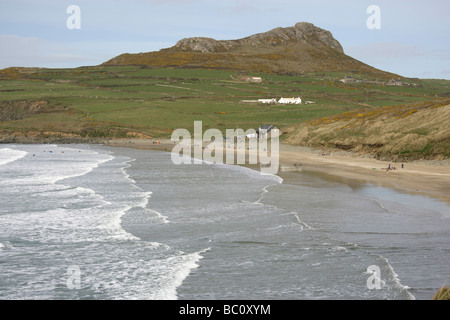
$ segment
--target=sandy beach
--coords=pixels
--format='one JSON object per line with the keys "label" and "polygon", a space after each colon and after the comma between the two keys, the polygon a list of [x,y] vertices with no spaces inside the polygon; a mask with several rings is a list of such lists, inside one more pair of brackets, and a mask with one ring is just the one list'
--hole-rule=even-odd
{"label": "sandy beach", "polygon": [[[307,147],[293,146],[280,143],[279,161],[281,167],[298,168],[303,171],[320,172],[334,178],[339,178],[344,182],[348,180],[360,183],[367,183],[409,192],[415,194],[427,195],[450,203],[450,160],[434,161],[417,161],[400,163],[376,160],[372,157],[341,151],[320,150]],[[171,152],[175,142],[168,140],[114,140],[107,144],[111,146],[165,151]],[[386,170],[390,166],[392,170]]]}
{"label": "sandy beach", "polygon": [[[346,152],[323,152],[320,150],[309,150],[306,148],[283,145],[280,148],[280,164],[291,165],[295,163],[300,164],[303,170],[312,171],[316,171],[343,178],[356,180],[362,182],[366,182],[381,186],[394,188],[418,194],[422,194],[432,196],[443,200],[450,203],[450,161],[420,161],[399,163],[383,161]],[[396,170],[387,170],[390,167]]]}

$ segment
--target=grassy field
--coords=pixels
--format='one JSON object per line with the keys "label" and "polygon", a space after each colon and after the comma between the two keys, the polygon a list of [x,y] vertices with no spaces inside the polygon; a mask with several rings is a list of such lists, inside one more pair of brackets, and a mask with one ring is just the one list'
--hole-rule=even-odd
{"label": "grassy field", "polygon": [[[181,128],[193,130],[194,121],[203,120],[203,129],[216,128],[222,130],[240,128],[244,129],[257,128],[264,124],[273,124],[282,129],[291,125],[358,109],[364,107],[376,108],[423,101],[450,92],[450,81],[409,79],[405,81],[412,85],[397,87],[376,83],[365,83],[345,84],[339,81],[348,74],[341,73],[312,73],[299,76],[286,76],[270,74],[251,74],[263,78],[263,83],[249,83],[237,80],[241,75],[228,71],[193,69],[177,69],[173,68],[155,69],[137,66],[100,66],[71,69],[7,69],[0,71],[0,102],[3,107],[3,119],[0,123],[0,131],[4,136],[11,132],[55,132],[94,138],[118,138],[138,136],[169,138],[174,129]],[[9,117],[5,109],[22,102],[47,101],[45,112],[30,112],[19,119]],[[264,98],[299,97],[313,104],[293,105],[268,105],[257,103],[241,103],[242,100],[253,100]],[[355,75],[358,79],[375,81],[377,79],[364,79],[362,75]]]}

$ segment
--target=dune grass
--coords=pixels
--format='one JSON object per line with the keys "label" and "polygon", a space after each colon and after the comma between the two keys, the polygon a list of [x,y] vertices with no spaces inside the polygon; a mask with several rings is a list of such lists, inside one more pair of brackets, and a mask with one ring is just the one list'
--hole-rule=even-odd
{"label": "dune grass", "polygon": [[432,299],[433,300],[450,300],[450,287],[448,286],[442,286],[435,294]]}

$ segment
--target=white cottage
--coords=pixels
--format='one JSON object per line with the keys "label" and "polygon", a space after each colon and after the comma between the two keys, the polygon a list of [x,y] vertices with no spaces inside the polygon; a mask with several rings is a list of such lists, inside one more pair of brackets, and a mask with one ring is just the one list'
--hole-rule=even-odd
{"label": "white cottage", "polygon": [[258,99],[258,102],[266,104],[273,104],[277,103],[276,99],[274,98],[270,99]]}
{"label": "white cottage", "polygon": [[262,78],[260,77],[251,77],[249,81],[252,82],[256,83],[260,83],[262,82]]}
{"label": "white cottage", "polygon": [[280,98],[278,102],[278,103],[283,104],[300,104],[302,103],[302,99],[299,97],[297,98]]}

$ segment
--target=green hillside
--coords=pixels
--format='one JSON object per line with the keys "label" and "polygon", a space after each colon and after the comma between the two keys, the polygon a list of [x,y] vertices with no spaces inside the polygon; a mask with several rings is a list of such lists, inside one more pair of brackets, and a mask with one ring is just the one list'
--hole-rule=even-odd
{"label": "green hillside", "polygon": [[[116,138],[159,138],[170,137],[173,130],[179,128],[193,129],[194,120],[203,120],[203,129],[216,128],[222,130],[240,128],[244,129],[257,128],[262,124],[273,124],[283,129],[291,125],[367,107],[376,108],[425,101],[433,97],[444,95],[449,92],[449,80],[404,80],[404,86],[391,86],[364,75],[339,72],[313,72],[295,76],[256,73],[252,74],[239,74],[234,72],[198,69],[154,68],[139,66],[99,66],[71,69],[40,69],[12,68],[0,70],[0,140],[4,142],[46,142],[100,141]],[[258,103],[242,103],[241,100],[253,100],[264,98],[298,97],[313,103],[298,105],[269,105]],[[263,83],[252,83],[240,80],[246,75],[263,77]],[[355,83],[342,83],[341,79],[350,75],[362,81]]]}

